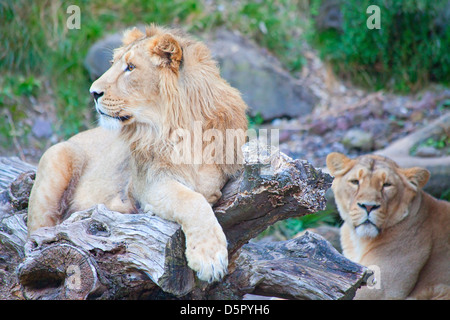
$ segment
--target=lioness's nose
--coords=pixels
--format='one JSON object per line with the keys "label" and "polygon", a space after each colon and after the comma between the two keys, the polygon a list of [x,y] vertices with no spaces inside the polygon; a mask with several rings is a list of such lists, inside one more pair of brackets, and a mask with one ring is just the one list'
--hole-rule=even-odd
{"label": "lioness's nose", "polygon": [[101,92],[91,91],[91,94],[96,102],[97,102],[98,98],[101,98],[99,97],[103,96],[104,92]]}
{"label": "lioness's nose", "polygon": [[380,206],[381,205],[371,204],[357,203],[359,207],[363,208],[368,214],[372,211],[378,209]]}

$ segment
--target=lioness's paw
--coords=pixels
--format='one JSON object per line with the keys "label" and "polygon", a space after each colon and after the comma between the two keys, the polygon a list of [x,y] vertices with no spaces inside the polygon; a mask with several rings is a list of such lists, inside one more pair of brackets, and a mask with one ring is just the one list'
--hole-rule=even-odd
{"label": "lioness's paw", "polygon": [[227,274],[228,262],[228,253],[225,235],[223,233],[222,229],[218,226],[198,234],[194,233],[187,235],[187,242],[186,255],[189,267],[196,271],[199,279],[201,280],[210,282],[217,281]]}

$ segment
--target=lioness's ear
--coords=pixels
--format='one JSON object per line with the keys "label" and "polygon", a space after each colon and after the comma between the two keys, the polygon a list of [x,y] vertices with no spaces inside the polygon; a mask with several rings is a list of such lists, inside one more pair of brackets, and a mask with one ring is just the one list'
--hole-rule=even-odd
{"label": "lioness's ear", "polygon": [[333,153],[328,154],[326,161],[327,166],[330,172],[330,174],[334,176],[343,174],[348,170],[349,166],[353,160],[347,157],[343,154],[335,152],[331,152]]}
{"label": "lioness's ear", "polygon": [[150,42],[150,51],[160,58],[161,65],[171,68],[173,71],[177,71],[181,62],[183,53],[180,45],[176,39],[172,35],[168,34],[162,34],[164,35],[158,36]]}
{"label": "lioness's ear", "polygon": [[416,188],[423,188],[426,184],[428,181],[430,177],[430,172],[427,170],[423,168],[418,167],[414,167],[412,168],[404,169],[400,169],[403,174],[412,185]]}
{"label": "lioness's ear", "polygon": [[133,28],[128,30],[124,32],[124,35],[122,41],[123,45],[126,46],[130,44],[140,38],[142,38],[145,36],[144,33],[135,27]]}

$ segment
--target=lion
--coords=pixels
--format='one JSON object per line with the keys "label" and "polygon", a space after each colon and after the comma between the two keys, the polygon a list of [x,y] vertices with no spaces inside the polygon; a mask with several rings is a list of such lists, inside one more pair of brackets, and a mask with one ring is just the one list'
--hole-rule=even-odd
{"label": "lion", "polygon": [[431,175],[427,170],[419,167],[401,168],[392,160],[376,155],[366,155],[351,159],[342,154],[333,152],[328,155],[326,161],[329,171],[334,177],[332,188],[339,213],[344,222],[341,228],[341,243],[344,256],[373,270],[376,282],[373,286],[363,287],[356,292],[355,299],[450,299],[450,203],[443,200],[437,200],[422,190]]}
{"label": "lion", "polygon": [[[133,28],[124,33],[122,46],[114,51],[111,68],[92,84],[90,91],[94,99],[100,126],[77,134],[66,141],[54,145],[45,152],[39,161],[35,183],[31,191],[28,214],[28,229],[29,235],[41,227],[55,226],[74,212],[87,209],[102,202],[108,209],[124,213],[135,213],[139,209],[179,223],[186,237],[186,255],[188,266],[196,272],[199,279],[210,282],[220,280],[227,272],[228,262],[227,239],[211,207],[221,196],[221,189],[229,178],[237,173],[242,164],[241,149],[245,139],[242,135],[247,129],[246,105],[237,89],[233,88],[221,77],[217,64],[212,58],[209,49],[201,42],[193,39],[179,30],[150,25],[144,30]],[[177,148],[182,141],[191,142],[192,138],[181,135],[174,138],[174,134],[179,128],[190,134],[195,126],[203,130],[213,130],[217,135],[202,140],[193,147],[184,145],[184,152],[196,157],[195,161],[174,161]],[[211,149],[210,142],[220,138],[229,130],[237,132],[233,140],[221,148]],[[200,161],[197,153],[205,150],[208,145],[215,161]],[[234,152],[234,157],[229,156],[230,151]]]}

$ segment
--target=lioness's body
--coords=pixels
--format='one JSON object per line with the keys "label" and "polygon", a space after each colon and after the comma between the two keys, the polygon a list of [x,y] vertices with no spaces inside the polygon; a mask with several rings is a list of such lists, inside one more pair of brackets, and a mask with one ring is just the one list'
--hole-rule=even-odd
{"label": "lioness's body", "polygon": [[[30,234],[40,228],[57,224],[74,211],[87,209],[98,203],[103,203],[111,210],[127,213],[135,211],[139,208],[180,224],[186,236],[186,254],[189,266],[196,271],[200,279],[211,281],[220,279],[226,272],[228,261],[226,238],[210,206],[220,198],[223,185],[240,167],[239,156],[247,128],[246,105],[240,97],[240,93],[220,77],[219,71],[207,48],[201,43],[193,40],[177,31],[152,26],[144,33],[135,28],[124,35],[123,47],[116,49],[112,66],[106,73],[92,84],[91,89],[100,118],[101,127],[83,132],[47,150],[40,161],[35,182],[30,197],[28,216],[28,229]],[[221,140],[229,131],[235,134],[225,142]]]}
{"label": "lioness's body", "polygon": [[344,222],[341,228],[341,243],[344,255],[350,259],[374,270],[377,283],[370,287],[364,287],[357,291],[355,299],[403,299],[407,298],[428,299],[450,299],[450,203],[436,199],[421,190],[429,178],[427,171],[419,168],[401,169],[391,161],[378,156],[365,156],[352,160],[334,152],[327,158],[327,164],[335,178],[332,186],[340,214]]}

